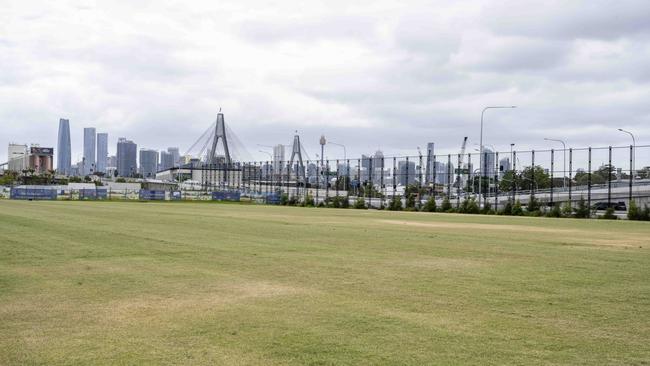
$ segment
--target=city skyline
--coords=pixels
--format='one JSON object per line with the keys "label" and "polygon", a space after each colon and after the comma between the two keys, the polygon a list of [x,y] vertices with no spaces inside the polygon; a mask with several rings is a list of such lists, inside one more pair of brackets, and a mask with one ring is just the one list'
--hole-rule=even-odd
{"label": "city skyline", "polygon": [[[317,152],[320,134],[349,146],[349,156],[359,156],[380,146],[387,155],[413,154],[428,141],[435,141],[439,152],[457,153],[463,135],[477,143],[481,110],[488,105],[518,105],[518,110],[487,112],[484,140],[503,152],[514,141],[520,149],[551,147],[542,137],[565,139],[572,146],[630,145],[630,137],[617,131],[618,127],[635,132],[639,144],[648,143],[650,132],[650,83],[647,76],[650,3],[641,1],[576,3],[548,2],[542,7],[499,1],[380,3],[350,4],[334,1],[327,8],[259,5],[253,15],[249,7],[233,2],[179,6],[161,4],[154,9],[136,4],[74,6],[62,4],[46,4],[40,8],[24,2],[6,9],[5,33],[0,38],[1,66],[8,76],[0,79],[2,98],[0,147],[12,142],[55,146],[56,121],[60,118],[70,119],[73,162],[82,155],[80,127],[91,125],[109,133],[110,154],[119,136],[126,136],[142,146],[160,150],[169,145],[187,149],[213,120],[220,106],[227,115],[229,125],[246,144],[256,161],[264,159],[254,145],[290,144],[293,132],[298,129],[307,150]],[[6,151],[1,150],[0,161],[6,161]],[[145,14],[158,15],[144,22]]]}

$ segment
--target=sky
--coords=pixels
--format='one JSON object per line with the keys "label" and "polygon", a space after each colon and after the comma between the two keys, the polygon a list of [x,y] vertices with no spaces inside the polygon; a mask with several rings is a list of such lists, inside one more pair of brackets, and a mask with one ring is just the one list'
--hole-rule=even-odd
{"label": "sky", "polygon": [[[319,150],[319,136],[346,146],[348,157],[381,149],[386,156],[414,154],[428,142],[436,143],[436,154],[457,153],[464,136],[469,136],[469,152],[479,140],[481,112],[485,106],[516,105],[517,109],[493,109],[485,113],[484,143],[509,152],[511,142],[519,149],[545,149],[562,147],[543,138],[564,139],[570,147],[630,145],[631,137],[616,130],[621,127],[635,133],[638,146],[650,142],[650,1],[638,1],[380,1],[194,1],[190,2],[146,1],[0,1],[0,162],[6,161],[8,142],[55,146],[59,118],[70,119],[73,163],[81,159],[83,126],[109,133],[109,154],[115,154],[117,137],[128,137],[141,147],[159,149],[177,145],[183,154],[214,121],[221,107],[227,124],[243,144],[250,159],[268,159],[263,145],[290,144],[296,130],[312,159]],[[330,159],[342,158],[342,148],[328,144],[326,154]]]}

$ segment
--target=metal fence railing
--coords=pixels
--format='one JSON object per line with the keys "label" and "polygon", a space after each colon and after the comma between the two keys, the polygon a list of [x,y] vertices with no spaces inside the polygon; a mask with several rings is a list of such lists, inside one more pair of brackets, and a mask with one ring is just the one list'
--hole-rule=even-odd
{"label": "metal fence railing", "polygon": [[[440,204],[445,199],[454,207],[459,208],[464,200],[474,199],[480,207],[490,206],[495,209],[518,200],[525,206],[532,198],[548,207],[585,200],[590,207],[611,207],[624,210],[633,201],[639,206],[650,205],[650,145],[638,146],[557,149],[501,152],[484,149],[483,154],[477,153],[436,155],[431,151],[413,156],[386,157],[379,155],[350,159],[334,159],[298,162],[274,161],[237,162],[228,164],[203,165],[185,170],[180,168],[176,176],[171,177],[170,182],[177,182],[177,186],[165,189],[164,200],[210,200],[226,197],[212,192],[237,192],[237,197],[254,201],[276,203],[282,199],[300,202],[326,203],[336,197],[350,203],[362,199],[365,206],[379,208],[397,201],[403,206],[417,208],[432,198]],[[131,200],[146,199],[139,190],[108,190],[103,196],[95,196],[71,190],[60,192],[58,199],[90,199]],[[0,197],[8,196],[5,188]]]}

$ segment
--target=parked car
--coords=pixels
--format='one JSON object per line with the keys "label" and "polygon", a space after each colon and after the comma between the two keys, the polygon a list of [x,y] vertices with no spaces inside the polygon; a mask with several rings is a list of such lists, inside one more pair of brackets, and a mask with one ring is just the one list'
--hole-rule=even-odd
{"label": "parked car", "polygon": [[591,207],[595,210],[606,210],[611,207],[612,209],[613,207],[615,211],[627,211],[627,208],[625,202],[621,201],[617,202],[610,202],[612,203],[604,202],[598,202],[596,203]]}

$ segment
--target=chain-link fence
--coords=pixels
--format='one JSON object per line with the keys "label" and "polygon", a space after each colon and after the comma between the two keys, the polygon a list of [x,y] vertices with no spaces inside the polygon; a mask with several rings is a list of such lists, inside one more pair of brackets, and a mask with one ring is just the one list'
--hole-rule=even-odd
{"label": "chain-link fence", "polygon": [[[385,157],[379,154],[353,159],[346,159],[290,162],[282,161],[265,161],[226,163],[178,169],[169,176],[166,187],[140,190],[116,190],[98,187],[95,193],[85,190],[61,190],[56,199],[79,200],[105,199],[111,200],[248,200],[259,203],[285,203],[311,205],[340,205],[361,204],[369,208],[399,207],[409,209],[419,209],[428,201],[458,209],[466,200],[473,200],[481,208],[502,209],[507,205],[517,201],[524,206],[534,203],[544,208],[551,208],[562,204],[575,206],[580,200],[586,201],[587,206],[599,210],[612,209],[625,212],[633,200],[637,206],[650,205],[650,146],[637,146],[557,149],[497,152],[485,147],[482,153],[436,155],[431,151],[413,156]],[[1,195],[8,197],[6,187]]]}

